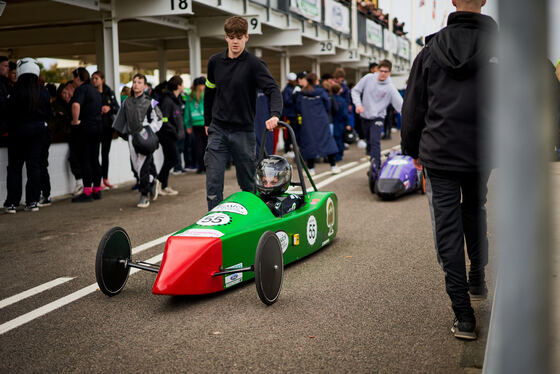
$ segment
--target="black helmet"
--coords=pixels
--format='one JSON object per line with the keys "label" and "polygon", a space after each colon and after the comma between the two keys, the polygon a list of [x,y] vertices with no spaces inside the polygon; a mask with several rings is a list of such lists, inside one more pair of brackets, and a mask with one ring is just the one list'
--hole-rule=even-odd
{"label": "black helmet", "polygon": [[255,178],[256,189],[258,190],[261,195],[276,196],[285,192],[290,185],[292,173],[292,167],[286,159],[277,155],[271,155],[261,160],[257,167]]}
{"label": "black helmet", "polygon": [[344,143],[348,144],[352,144],[356,142],[357,138],[355,131],[352,129],[350,130],[345,130],[343,134],[343,139]]}

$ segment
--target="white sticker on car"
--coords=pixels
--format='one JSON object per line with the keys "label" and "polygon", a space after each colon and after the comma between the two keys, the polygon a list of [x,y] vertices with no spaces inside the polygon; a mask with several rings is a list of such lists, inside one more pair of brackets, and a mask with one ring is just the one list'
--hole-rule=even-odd
{"label": "white sticker on car", "polygon": [[335,214],[335,209],[333,200],[329,197],[327,201],[326,208],[327,226],[329,229],[328,235],[330,236],[334,234]]}
{"label": "white sticker on car", "polygon": [[[230,274],[226,276],[225,275],[224,281],[225,279],[225,287],[227,288],[239,283],[242,282],[243,278],[243,274],[244,273],[240,272],[238,273]],[[234,265],[227,268],[226,270],[237,269],[239,269],[243,267],[243,266],[244,265],[241,263]]]}
{"label": "white sticker on car", "polygon": [[212,209],[213,213],[218,211],[236,213],[242,215],[247,215],[248,213],[247,209],[242,205],[238,203],[222,203]]}
{"label": "white sticker on car", "polygon": [[176,235],[177,236],[190,237],[215,237],[219,238],[225,234],[217,230],[211,229],[202,229],[192,228],[194,229],[189,229],[181,233]]}
{"label": "white sticker on car", "polygon": [[283,231],[277,231],[276,234],[280,242],[283,254],[287,249],[289,244],[289,237],[287,233]]}
{"label": "white sticker on car", "polygon": [[316,242],[318,229],[317,226],[317,222],[314,216],[312,215],[311,215],[308,220],[307,225],[307,240],[310,245],[312,245]]}
{"label": "white sticker on car", "polygon": [[230,223],[231,219],[229,215],[222,213],[211,213],[202,218],[195,223],[202,226],[214,226],[225,225],[229,223]]}

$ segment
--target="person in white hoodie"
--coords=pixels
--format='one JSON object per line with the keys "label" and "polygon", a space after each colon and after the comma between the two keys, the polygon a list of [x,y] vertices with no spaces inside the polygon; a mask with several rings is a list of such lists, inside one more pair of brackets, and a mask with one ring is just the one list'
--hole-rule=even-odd
{"label": "person in white hoodie", "polygon": [[362,120],[362,126],[367,144],[367,150],[371,158],[372,162],[376,162],[377,169],[379,170],[381,153],[380,138],[388,105],[392,104],[396,111],[400,113],[402,108],[403,100],[401,96],[391,81],[390,76],[392,67],[392,63],[387,60],[383,60],[379,63],[377,72],[365,75],[356,85],[351,92],[353,102],[356,107],[356,113],[359,114]]}

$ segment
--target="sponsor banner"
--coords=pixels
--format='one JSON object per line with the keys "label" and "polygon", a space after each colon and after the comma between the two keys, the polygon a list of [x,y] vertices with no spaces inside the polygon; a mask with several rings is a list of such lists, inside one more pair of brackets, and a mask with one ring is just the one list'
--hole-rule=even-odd
{"label": "sponsor banner", "polygon": [[321,0],[290,0],[290,11],[297,13],[301,15],[306,18],[310,19],[317,22],[321,22]]}
{"label": "sponsor banner", "polygon": [[399,56],[407,60],[411,59],[410,58],[410,43],[407,39],[400,37],[398,39],[398,56]]}
{"label": "sponsor banner", "polygon": [[350,13],[349,8],[334,0],[325,0],[325,25],[330,27],[335,30],[339,31],[346,34],[350,34]]}
{"label": "sponsor banner", "polygon": [[396,35],[388,30],[384,32],[384,49],[389,52],[395,55],[397,54],[398,46],[398,42],[397,35]]}
{"label": "sponsor banner", "polygon": [[382,26],[369,19],[366,19],[366,40],[368,44],[372,44],[379,48],[383,48],[383,30]]}

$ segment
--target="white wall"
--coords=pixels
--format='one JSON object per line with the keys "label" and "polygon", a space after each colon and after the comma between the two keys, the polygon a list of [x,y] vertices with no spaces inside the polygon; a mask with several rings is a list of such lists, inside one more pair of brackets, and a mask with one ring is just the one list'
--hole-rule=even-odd
{"label": "white wall", "polygon": [[[63,196],[72,192],[75,186],[75,180],[70,170],[68,159],[69,148],[67,143],[57,143],[50,146],[49,153],[49,164],[48,169],[50,177],[51,187],[51,197]],[[116,184],[133,181],[134,177],[131,170],[128,144],[123,140],[119,138],[113,141],[110,152],[109,159],[109,179],[112,184]],[[6,183],[7,173],[8,157],[7,148],[0,148],[0,205],[5,201],[7,193]],[[163,154],[160,147],[153,156],[158,170],[161,166],[163,162]],[[25,202],[26,167],[24,166],[22,173],[23,175],[22,202]]]}

